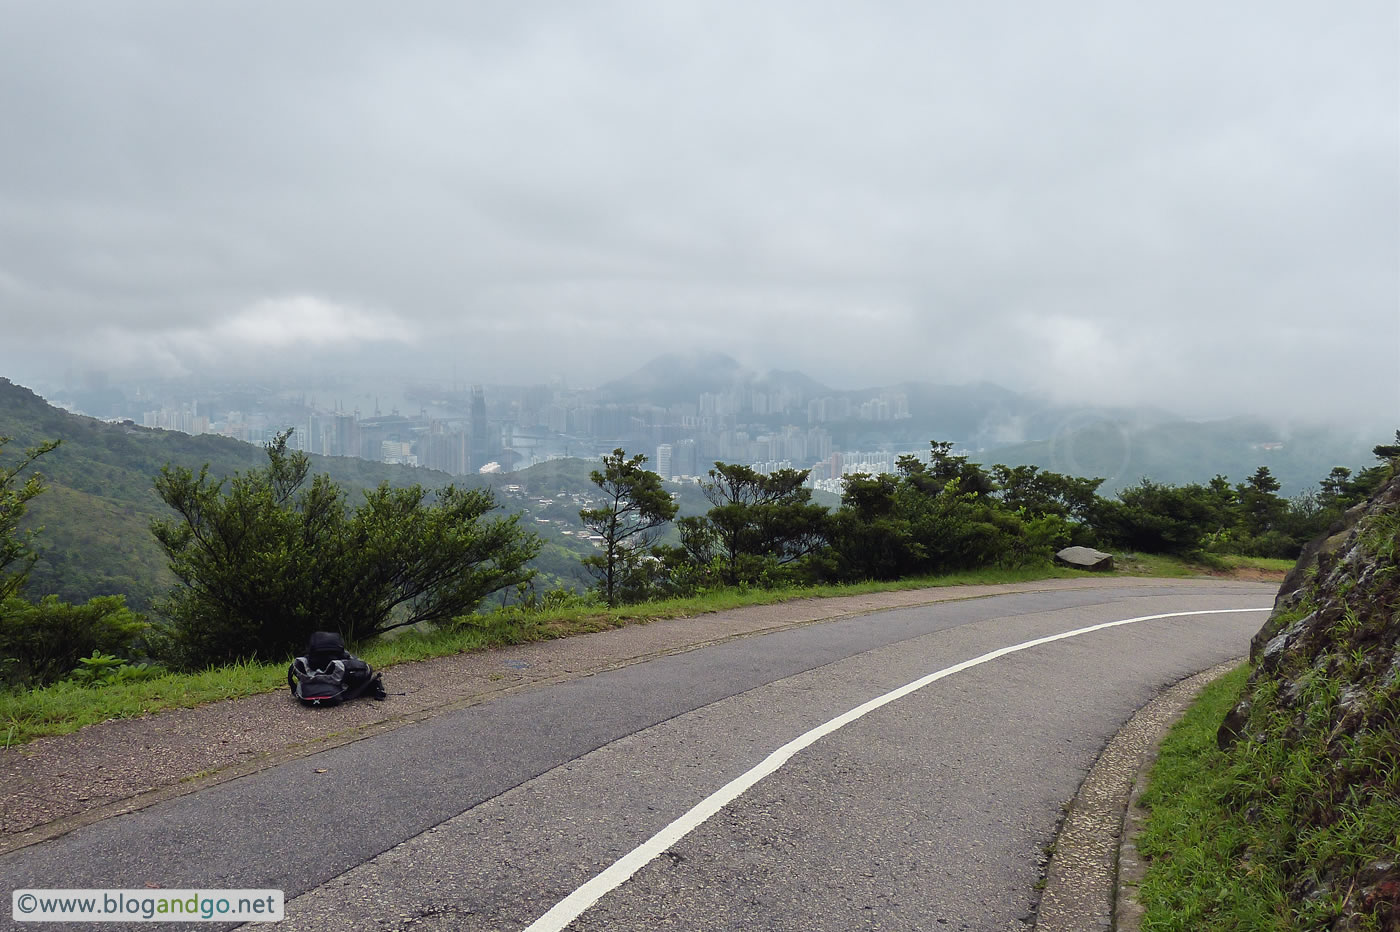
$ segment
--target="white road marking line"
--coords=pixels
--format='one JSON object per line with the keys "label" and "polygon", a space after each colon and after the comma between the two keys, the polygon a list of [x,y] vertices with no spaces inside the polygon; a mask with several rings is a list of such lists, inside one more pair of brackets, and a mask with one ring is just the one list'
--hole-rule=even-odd
{"label": "white road marking line", "polygon": [[1184,616],[1269,611],[1269,607],[1255,608],[1204,610],[1156,614],[1096,624],[1000,648],[929,674],[866,702],[808,731],[777,749],[757,765],[725,785],[573,892],[528,926],[523,932],[560,932],[606,894],[617,888],[642,868],[764,778],[776,771],[798,752],[872,711],[897,700],[943,678],[1010,654],[1053,642],[1109,628],[1145,621]]}

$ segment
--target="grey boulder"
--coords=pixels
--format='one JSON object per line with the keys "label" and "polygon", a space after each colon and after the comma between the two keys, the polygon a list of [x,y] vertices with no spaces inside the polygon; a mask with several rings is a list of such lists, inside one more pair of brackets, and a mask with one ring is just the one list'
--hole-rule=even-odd
{"label": "grey boulder", "polygon": [[1065,548],[1057,553],[1054,558],[1057,563],[1075,568],[1099,571],[1108,571],[1114,569],[1113,555],[1090,548],[1079,546]]}

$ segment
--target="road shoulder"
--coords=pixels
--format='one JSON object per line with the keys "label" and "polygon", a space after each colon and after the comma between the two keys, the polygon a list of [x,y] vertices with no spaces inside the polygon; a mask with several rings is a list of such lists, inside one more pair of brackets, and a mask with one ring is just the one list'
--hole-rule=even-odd
{"label": "road shoulder", "polygon": [[1247,659],[1243,656],[1182,680],[1159,695],[1135,714],[1108,743],[1069,805],[1049,861],[1035,925],[1036,932],[1136,932],[1141,914],[1134,893],[1145,866],[1137,855],[1134,840],[1141,826],[1133,804],[1141,793],[1162,739],[1207,684],[1236,668]]}

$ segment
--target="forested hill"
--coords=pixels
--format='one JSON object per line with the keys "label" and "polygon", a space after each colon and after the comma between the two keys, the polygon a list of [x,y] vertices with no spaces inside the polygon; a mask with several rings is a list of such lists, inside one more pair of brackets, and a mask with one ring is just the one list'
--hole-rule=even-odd
{"label": "forested hill", "polygon": [[[67,600],[83,600],[95,594],[123,594],[137,610],[147,610],[151,600],[170,584],[164,557],[149,532],[150,519],[170,514],[154,491],[153,479],[167,462],[197,470],[209,463],[211,475],[224,476],[266,465],[266,455],[260,447],[224,437],[143,428],[129,423],[115,424],[73,414],[52,406],[28,389],[0,377],[0,436],[12,437],[2,456],[11,464],[24,448],[57,438],[60,448],[44,456],[36,465],[49,489],[30,503],[25,527],[44,527],[34,549],[40,554],[28,587],[31,594],[56,594]],[[313,471],[326,473],[353,493],[379,484],[440,486],[453,479],[444,473],[346,458],[313,456]]]}

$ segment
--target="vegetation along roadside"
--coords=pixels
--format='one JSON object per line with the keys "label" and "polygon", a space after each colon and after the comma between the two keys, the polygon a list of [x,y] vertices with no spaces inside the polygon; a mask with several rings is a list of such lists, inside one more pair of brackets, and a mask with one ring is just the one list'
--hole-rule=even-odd
{"label": "vegetation along roadside", "polygon": [[[806,598],[820,598],[929,587],[994,584],[1083,576],[1084,571],[1048,566],[1007,570],[990,569],[932,577],[883,582],[758,590],[725,590],[692,597],[670,599],[609,608],[589,598],[573,596],[546,603],[519,603],[485,614],[474,615],[449,628],[410,632],[365,646],[361,655],[377,668],[482,649],[583,634],[652,621]],[[164,671],[145,677],[97,679],[82,683],[69,679],[38,688],[0,693],[0,744],[14,746],[42,736],[66,734],[92,723],[285,689],[287,665],[282,661],[241,661],[190,673]]]}
{"label": "vegetation along roadside", "polygon": [[1137,848],[1150,862],[1139,892],[1147,930],[1337,930],[1381,932],[1400,930],[1400,617],[1400,477],[1386,483],[1358,514],[1310,547],[1281,588],[1275,611],[1253,642],[1252,663],[1211,685],[1165,742],[1141,801],[1151,814]]}

